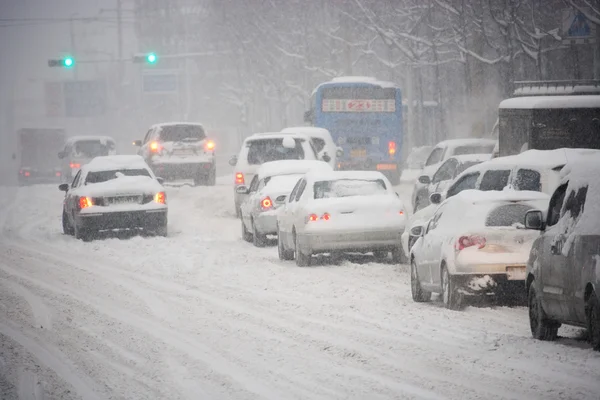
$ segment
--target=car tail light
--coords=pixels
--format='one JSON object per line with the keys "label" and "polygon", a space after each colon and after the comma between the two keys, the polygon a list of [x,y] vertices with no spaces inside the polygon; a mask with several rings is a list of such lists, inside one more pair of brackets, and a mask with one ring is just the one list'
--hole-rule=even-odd
{"label": "car tail light", "polygon": [[243,173],[239,173],[239,172],[235,174],[235,183],[238,185],[243,185],[245,182]]}
{"label": "car tail light", "polygon": [[30,176],[30,172],[28,171],[24,171],[24,176],[29,177]]}
{"label": "car tail light", "polygon": [[396,142],[392,141],[389,141],[388,144],[388,152],[390,156],[391,156],[395,155],[396,151]]}
{"label": "car tail light", "polygon": [[71,162],[70,164],[70,168],[74,169],[78,169],[82,167],[81,166],[79,163],[75,163]]}
{"label": "car tail light", "polygon": [[404,214],[404,213],[401,209],[399,212],[400,217],[401,216],[405,215]]}
{"label": "car tail light", "polygon": [[56,172],[55,175],[56,177],[60,177],[61,176],[61,172]]}
{"label": "car tail light", "polygon": [[166,196],[165,192],[159,192],[154,195],[154,201],[157,203],[162,204],[166,204]]}
{"label": "car tail light", "polygon": [[317,221],[319,217],[315,214],[311,214],[307,216],[307,222],[313,221]]}
{"label": "car tail light", "polygon": [[208,151],[214,151],[215,147],[215,145],[214,141],[210,140],[205,143],[205,150]]}
{"label": "car tail light", "polygon": [[327,221],[331,219],[331,215],[328,213],[324,213],[321,217],[321,219]]}
{"label": "car tail light", "polygon": [[80,197],[79,200],[79,208],[82,209],[87,208],[93,206],[93,203],[91,198],[89,197]]}
{"label": "car tail light", "polygon": [[469,236],[461,236],[457,241],[455,245],[455,249],[459,251],[469,247],[476,246],[480,249],[486,245],[486,241],[485,237],[480,236],[476,235]]}
{"label": "car tail light", "polygon": [[320,217],[316,214],[312,213],[314,214],[309,214],[306,218],[306,222],[312,222],[316,221],[320,219],[325,221],[329,221],[331,219],[331,215],[329,213],[325,213]]}
{"label": "car tail light", "polygon": [[264,211],[271,209],[273,207],[273,203],[269,196],[263,198],[260,203],[261,206]]}
{"label": "car tail light", "polygon": [[159,142],[155,141],[151,141],[153,142],[150,142],[149,147],[151,152],[156,153],[160,152],[162,150],[162,146]]}

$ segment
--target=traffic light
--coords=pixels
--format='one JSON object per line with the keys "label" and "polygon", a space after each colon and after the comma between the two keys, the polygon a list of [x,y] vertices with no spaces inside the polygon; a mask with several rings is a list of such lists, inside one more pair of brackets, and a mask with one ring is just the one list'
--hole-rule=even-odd
{"label": "traffic light", "polygon": [[158,55],[157,57],[156,53],[151,52],[149,53],[134,55],[133,62],[135,63],[139,63],[156,64],[158,60]]}
{"label": "traffic light", "polygon": [[75,64],[75,59],[69,56],[61,59],[52,59],[48,60],[48,66],[51,67],[55,67],[72,68]]}

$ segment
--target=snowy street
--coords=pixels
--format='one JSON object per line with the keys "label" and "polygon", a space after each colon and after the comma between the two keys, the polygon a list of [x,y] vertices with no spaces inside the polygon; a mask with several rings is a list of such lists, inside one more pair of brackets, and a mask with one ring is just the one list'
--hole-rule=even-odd
{"label": "snowy street", "polygon": [[[53,185],[0,189],[0,399],[509,399],[600,399],[600,354],[591,350],[582,330],[563,326],[558,342],[539,342],[531,337],[526,307],[470,306],[459,312],[447,310],[436,300],[425,305],[412,302],[408,266],[374,263],[372,256],[353,256],[336,266],[317,261],[316,266],[304,268],[279,260],[276,247],[257,248],[241,240],[240,221],[234,217],[231,177],[220,178],[216,187],[168,187],[169,229],[168,238],[108,237],[86,243],[61,234],[61,205],[64,195]],[[401,192],[408,204],[411,194]]]}

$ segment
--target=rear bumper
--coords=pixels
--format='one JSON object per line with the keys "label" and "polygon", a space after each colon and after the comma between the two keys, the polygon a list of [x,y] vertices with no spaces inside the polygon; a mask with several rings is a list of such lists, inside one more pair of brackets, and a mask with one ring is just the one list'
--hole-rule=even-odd
{"label": "rear bumper", "polygon": [[277,233],[277,215],[276,211],[267,211],[257,215],[254,220],[255,226],[258,232],[262,234],[268,234],[272,235]]}
{"label": "rear bumper", "polygon": [[401,245],[401,236],[404,231],[394,230],[374,230],[376,231],[346,232],[323,232],[303,234],[298,235],[299,245],[305,249],[309,250],[313,253],[326,252],[334,250],[345,251],[358,251],[393,250]]}
{"label": "rear bumper", "polygon": [[454,275],[455,282],[460,293],[467,295],[480,295],[521,296],[525,294],[526,286],[524,280],[509,280],[506,274],[470,274],[466,275]]}
{"label": "rear bumper", "polygon": [[193,179],[200,175],[205,175],[207,176],[212,173],[215,167],[214,161],[183,163],[174,163],[164,162],[153,162],[151,165],[152,169],[156,176],[160,177],[166,180],[181,179]]}
{"label": "rear bumper", "polygon": [[81,229],[94,231],[120,229],[137,229],[142,228],[148,230],[152,230],[160,228],[167,224],[167,209],[160,209],[156,210],[151,210],[129,211],[118,212],[79,214],[76,223]]}

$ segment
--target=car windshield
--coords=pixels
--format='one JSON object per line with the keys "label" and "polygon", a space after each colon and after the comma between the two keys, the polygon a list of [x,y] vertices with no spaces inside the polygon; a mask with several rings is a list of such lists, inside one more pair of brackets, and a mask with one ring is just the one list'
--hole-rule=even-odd
{"label": "car windshield", "polygon": [[499,206],[491,210],[487,215],[485,225],[493,227],[508,227],[512,226],[517,227],[517,226],[522,227],[526,212],[533,209],[533,207],[525,204],[513,203],[515,204],[507,204]]}
{"label": "car windshield", "polygon": [[385,194],[386,192],[386,186],[384,181],[380,179],[373,180],[355,179],[341,179],[337,180],[315,182],[314,186],[314,199],[331,198],[337,198],[355,196],[365,196]]}
{"label": "car windshield", "polygon": [[142,176],[151,177],[149,170],[141,168],[142,169],[124,169],[104,171],[99,171],[89,172],[86,177],[85,184],[92,184],[104,182],[117,178],[119,173],[125,176]]}
{"label": "car windshield", "polygon": [[193,141],[199,141],[205,139],[206,137],[205,133],[202,127],[197,125],[170,125],[168,126],[164,126],[161,128],[160,137],[163,142],[170,142]]}
{"label": "car windshield", "polygon": [[288,148],[283,146],[283,138],[270,138],[268,139],[259,139],[248,142],[248,153],[247,160],[250,165],[259,165],[267,162],[283,160],[303,160],[305,157],[301,139],[294,139],[295,143],[295,148]]}
{"label": "car windshield", "polygon": [[454,149],[453,154],[454,155],[480,154],[491,154],[496,144],[485,144],[487,145],[480,144],[477,145],[471,145],[459,146]]}
{"label": "car windshield", "polygon": [[110,151],[114,150],[115,146],[113,142],[109,141],[103,142],[99,140],[86,140],[84,141],[78,141],[74,143],[73,147],[73,151],[76,156],[81,157],[92,158],[100,156],[109,156]]}

